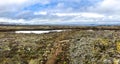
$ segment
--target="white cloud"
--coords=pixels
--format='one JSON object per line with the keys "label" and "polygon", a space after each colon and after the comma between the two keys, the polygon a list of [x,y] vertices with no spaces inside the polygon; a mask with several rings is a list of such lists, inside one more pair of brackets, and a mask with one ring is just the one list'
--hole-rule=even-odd
{"label": "white cloud", "polygon": [[17,14],[16,13],[16,17],[19,17],[24,16],[30,14],[31,14],[33,13],[29,10],[24,10],[26,11],[22,11]]}
{"label": "white cloud", "polygon": [[119,13],[120,14],[119,10],[120,12],[120,0],[103,0],[102,2],[98,2],[95,6],[89,7],[90,11],[96,12],[100,13],[99,12],[101,13],[108,14],[118,14]]}
{"label": "white cloud", "polygon": [[18,5],[28,2],[30,0],[0,0],[0,6],[13,5],[13,4]]}
{"label": "white cloud", "polygon": [[[108,23],[110,22],[111,24],[115,22],[116,23],[120,23],[119,20],[120,22],[120,6],[119,8],[120,4],[120,0],[104,0],[100,2],[99,2],[94,6],[86,7],[89,9],[87,9],[83,12],[81,12],[79,8],[82,6],[79,7],[79,4],[83,2],[80,0],[56,0],[54,1],[58,1],[53,3],[58,3],[54,5],[51,4],[50,8],[49,6],[45,8],[44,9],[44,5],[51,3],[53,1],[55,0],[52,0],[0,0],[0,16],[2,17],[3,14],[3,17],[6,15],[6,18],[1,18],[0,17],[0,22],[6,22],[17,23],[21,23],[38,24],[36,23],[40,24],[51,23],[51,24],[58,23],[69,23],[74,22],[78,23],[76,22],[91,23],[99,23],[99,25],[101,21],[101,25],[103,23]],[[22,9],[28,6],[33,5],[35,5],[33,4],[38,4],[43,5],[43,8],[39,10],[24,10]],[[18,18],[27,18],[25,17],[31,18],[31,20],[19,19],[8,19],[7,16],[13,16],[7,13],[12,13],[10,12],[14,12],[16,13],[15,16],[16,18],[20,17]],[[79,9],[74,9],[74,7],[75,7],[78,6],[77,8]],[[80,3],[78,4],[74,5],[76,4],[73,3]],[[92,0],[93,1],[98,1],[96,0]],[[87,1],[91,1],[91,0],[87,0]],[[87,5],[86,2],[85,4]],[[68,4],[70,5],[67,5]],[[83,7],[84,9],[84,6]]]}
{"label": "white cloud", "polygon": [[79,16],[89,18],[95,18],[104,17],[104,15],[96,13],[84,12],[80,12],[78,13],[52,13],[52,15],[55,15],[60,17],[65,16]]}
{"label": "white cloud", "polygon": [[[38,3],[42,4],[46,4],[50,3],[51,0],[0,0],[0,6],[4,6],[13,5],[22,5],[24,6],[29,4]],[[26,4],[24,5],[22,4]]]}
{"label": "white cloud", "polygon": [[[119,20],[120,16],[112,15],[111,16],[107,15],[95,14],[96,13],[91,14],[93,13],[84,13],[86,15],[81,15],[82,13],[77,14],[76,12],[76,14],[70,13],[68,14],[67,12],[66,14],[64,13],[65,14],[63,17],[63,15],[59,17],[58,15],[57,18],[51,19],[55,16],[52,16],[52,18],[48,17],[46,19],[42,18],[34,18],[30,20],[20,19],[12,19],[4,18],[0,18],[0,23],[7,23],[5,22],[12,23],[18,23],[33,24],[68,24],[70,23],[75,24],[73,23],[82,24],[119,24],[120,22],[119,23],[120,19]],[[94,15],[90,17],[91,16],[86,16],[88,15],[92,15],[90,14]],[[73,17],[70,17],[71,16]]]}
{"label": "white cloud", "polygon": [[23,19],[15,19],[17,20],[5,18],[0,18],[0,23],[25,23],[27,22]]}
{"label": "white cloud", "polygon": [[[24,7],[28,6],[30,4],[29,0],[0,0],[0,14],[4,13],[3,14],[5,13],[16,12],[20,10]],[[29,3],[29,4],[28,5],[28,3]]]}
{"label": "white cloud", "polygon": [[[19,19],[12,19],[4,18],[0,18],[0,24],[5,23],[15,24],[13,23],[22,24],[54,24],[61,23],[61,19],[48,19],[50,18],[45,19],[35,18],[31,20]],[[51,21],[53,22],[50,22]]]}
{"label": "white cloud", "polygon": [[34,12],[34,15],[47,15],[47,12],[45,11],[41,11],[37,12]]}
{"label": "white cloud", "polygon": [[20,11],[24,8],[31,5],[38,4],[44,5],[50,3],[50,0],[0,0],[0,13],[10,12],[8,13],[12,12],[16,12]]}

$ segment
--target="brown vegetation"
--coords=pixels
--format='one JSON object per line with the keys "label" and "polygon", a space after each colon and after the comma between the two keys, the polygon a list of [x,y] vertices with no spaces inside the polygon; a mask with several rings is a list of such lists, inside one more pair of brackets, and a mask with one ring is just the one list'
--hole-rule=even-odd
{"label": "brown vegetation", "polygon": [[45,34],[16,34],[12,32],[0,32],[0,64],[119,64],[120,62],[120,30],[79,30],[73,29],[75,30],[59,32],[58,33],[54,32]]}

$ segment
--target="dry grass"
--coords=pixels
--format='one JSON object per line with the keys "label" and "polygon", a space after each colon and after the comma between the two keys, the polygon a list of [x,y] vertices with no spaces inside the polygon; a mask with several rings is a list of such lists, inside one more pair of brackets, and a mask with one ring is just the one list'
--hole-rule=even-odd
{"label": "dry grass", "polygon": [[6,32],[0,32],[0,64],[119,64],[120,60],[120,31],[108,30],[100,30],[96,31],[84,30],[71,30],[73,31],[68,31],[56,33],[40,34],[18,34]]}

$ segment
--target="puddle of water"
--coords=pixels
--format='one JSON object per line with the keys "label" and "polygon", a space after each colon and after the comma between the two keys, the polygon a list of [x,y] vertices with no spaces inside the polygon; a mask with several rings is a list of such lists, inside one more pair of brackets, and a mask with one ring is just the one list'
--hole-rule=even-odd
{"label": "puddle of water", "polygon": [[39,31],[15,31],[15,33],[32,33],[39,34],[52,32],[61,32],[66,30],[41,30]]}

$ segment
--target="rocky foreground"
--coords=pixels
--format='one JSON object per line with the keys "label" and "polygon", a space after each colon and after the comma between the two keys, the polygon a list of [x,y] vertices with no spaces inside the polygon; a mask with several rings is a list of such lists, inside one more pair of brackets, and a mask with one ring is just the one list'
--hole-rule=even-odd
{"label": "rocky foreground", "polygon": [[99,30],[95,31],[91,30],[74,30],[70,31],[65,31],[57,33],[40,34],[17,34],[10,32],[0,32],[0,64],[120,64],[120,31],[118,30]]}

